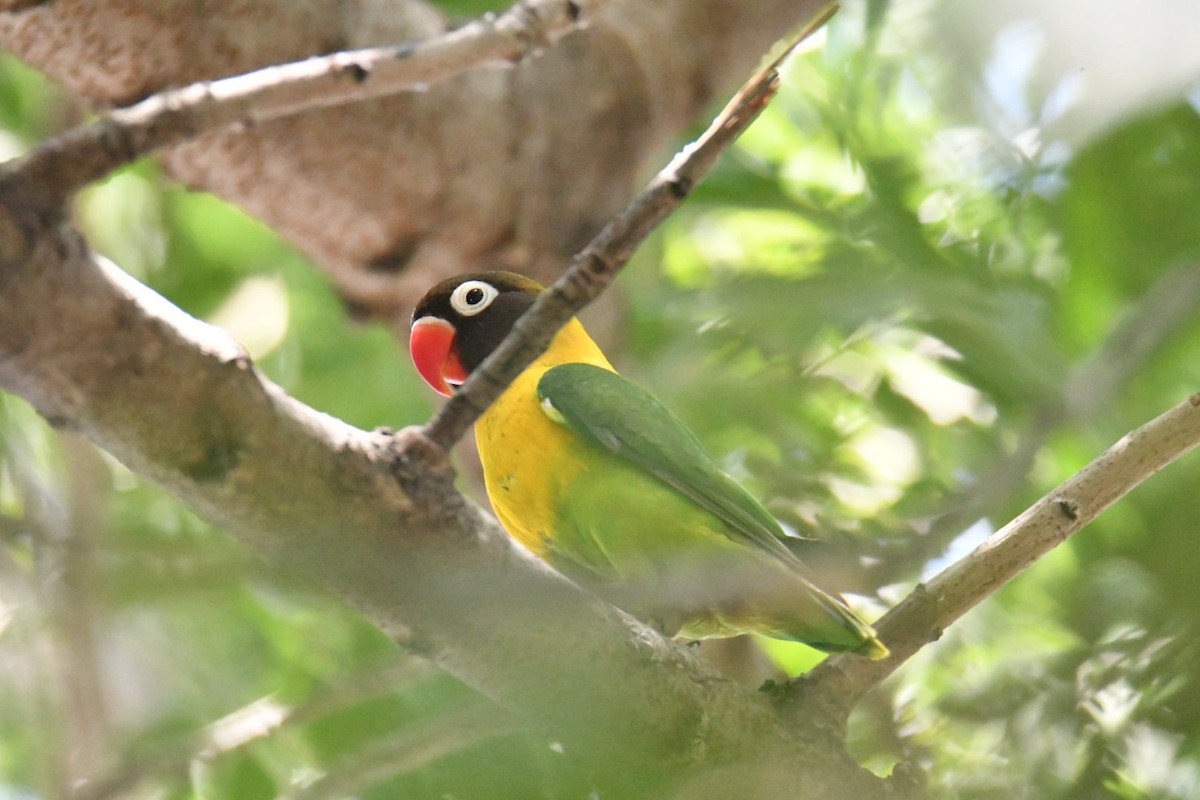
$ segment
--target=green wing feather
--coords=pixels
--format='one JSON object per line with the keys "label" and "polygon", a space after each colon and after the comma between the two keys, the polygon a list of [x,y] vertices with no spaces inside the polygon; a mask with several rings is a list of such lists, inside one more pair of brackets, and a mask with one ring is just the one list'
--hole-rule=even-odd
{"label": "green wing feather", "polygon": [[725,535],[783,562],[797,573],[820,615],[833,624],[833,629],[809,617],[800,636],[785,624],[768,635],[797,639],[831,651],[853,649],[875,660],[888,654],[887,648],[878,641],[872,628],[857,617],[841,600],[807,581],[803,564],[783,543],[784,532],[773,516],[751,495],[719,469],[689,429],[651,395],[613,372],[590,364],[572,363],[553,367],[543,375],[536,390],[545,414],[592,444],[645,471],[724,523]]}
{"label": "green wing feather", "polygon": [[538,384],[538,395],[545,413],[591,443],[636,464],[725,522],[733,533],[754,546],[802,570],[802,564],[780,539],[786,535],[772,515],[751,495],[718,468],[691,431],[651,395],[614,372],[588,364],[572,363],[560,365],[548,370]]}

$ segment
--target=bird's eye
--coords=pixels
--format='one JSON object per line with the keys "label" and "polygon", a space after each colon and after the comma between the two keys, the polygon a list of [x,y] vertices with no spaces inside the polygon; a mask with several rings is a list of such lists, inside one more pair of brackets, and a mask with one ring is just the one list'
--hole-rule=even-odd
{"label": "bird's eye", "polygon": [[453,309],[464,316],[472,316],[478,314],[487,308],[499,293],[492,285],[480,280],[469,280],[458,286],[451,295],[450,301]]}

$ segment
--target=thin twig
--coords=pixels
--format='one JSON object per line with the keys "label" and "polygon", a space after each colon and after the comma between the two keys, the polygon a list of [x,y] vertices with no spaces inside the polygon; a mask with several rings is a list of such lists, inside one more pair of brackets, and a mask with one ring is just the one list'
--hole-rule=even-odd
{"label": "thin twig", "polygon": [[391,669],[358,673],[333,690],[327,690],[298,706],[286,706],[272,697],[260,698],[211,723],[202,730],[152,752],[133,752],[109,774],[78,783],[70,794],[71,800],[101,800],[129,796],[138,785],[151,780],[163,781],[185,777],[193,764],[198,761],[212,762],[277,734],[367,700],[392,694],[427,678],[431,669],[414,659],[403,661]]}
{"label": "thin twig", "polygon": [[163,147],[230,125],[252,126],[273,119],[314,109],[423,89],[474,69],[507,67],[539,53],[565,35],[586,25],[609,0],[521,0],[501,15],[490,14],[450,32],[418,42],[337,53],[266,68],[230,78],[202,82],[157,94],[129,107],[113,111],[94,122],[49,141],[0,169],[0,176],[16,174],[39,188],[43,202],[55,207],[75,191],[126,164]]}
{"label": "thin twig", "polygon": [[801,690],[792,706],[798,713],[811,714],[815,704],[842,721],[860,697],[926,645],[937,640],[945,628],[1059,544],[1083,528],[1099,514],[1152,475],[1200,444],[1200,392],[1123,437],[1084,469],[1049,493],[969,554],[917,589],[877,622],[875,628],[892,653],[889,658],[875,662],[853,656],[832,656],[801,680]]}
{"label": "thin twig", "polygon": [[424,428],[427,439],[448,450],[516,377],[547,347],[557,332],[571,317],[605,290],[641,243],[671,213],[680,206],[697,183],[710,171],[724,152],[758,116],[778,91],[780,63],[801,43],[827,22],[839,8],[834,2],[820,11],[775,60],[748,80],[697,140],[683,148],[618,215],[573,260],[568,270],[536,300],[514,326],[513,330]]}
{"label": "thin twig", "polygon": [[311,784],[280,796],[284,800],[322,800],[355,796],[377,783],[402,775],[413,773],[449,755],[463,751],[497,737],[514,734],[520,730],[514,717],[493,706],[485,706],[477,702],[454,711],[434,715],[410,724],[391,735],[376,739],[347,757]]}

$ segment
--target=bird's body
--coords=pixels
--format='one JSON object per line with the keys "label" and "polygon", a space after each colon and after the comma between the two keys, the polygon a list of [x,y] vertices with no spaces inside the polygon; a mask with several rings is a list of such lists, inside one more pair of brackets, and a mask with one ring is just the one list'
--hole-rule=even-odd
{"label": "bird's body", "polygon": [[[876,659],[888,653],[870,628],[838,599],[810,583],[799,560],[782,544],[783,531],[767,510],[716,466],[689,431],[652,397],[618,375],[578,321],[571,320],[557,335],[548,349],[512,383],[476,424],[476,436],[489,498],[502,525],[520,543],[569,576],[666,632],[698,639],[754,631],[776,638],[802,641],[827,651],[857,651]],[[541,287],[511,273],[491,272],[451,279],[432,289],[415,311],[411,348],[420,372],[436,389],[448,394],[496,346]]]}
{"label": "bird's body", "polygon": [[610,370],[611,365],[577,320],[572,320],[557,336],[550,350],[538,357],[513,383],[477,422],[475,432],[489,499],[499,520],[509,534],[538,556],[547,557],[560,515],[560,508],[566,489],[589,470],[571,433],[546,415],[537,400],[537,385],[548,370],[562,363],[586,363]]}

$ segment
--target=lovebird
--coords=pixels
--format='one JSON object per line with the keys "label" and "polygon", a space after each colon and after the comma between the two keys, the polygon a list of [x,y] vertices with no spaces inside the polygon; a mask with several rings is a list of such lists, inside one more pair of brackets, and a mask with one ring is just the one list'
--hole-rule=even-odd
{"label": "lovebird", "polygon": [[[889,653],[874,631],[836,595],[816,586],[801,560],[785,544],[781,524],[750,494],[720,469],[688,428],[650,394],[618,374],[578,320],[572,319],[558,333],[547,350],[523,371],[476,423],[475,432],[489,500],[502,526],[517,541],[571,579],[669,636],[700,639],[756,632],[772,638],[802,642],[826,652],[853,652],[878,660]],[[448,397],[483,362],[544,287],[517,273],[489,271],[449,278],[430,289],[414,310],[409,346],[417,370],[432,388]]]}

